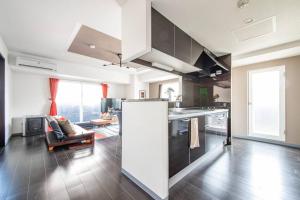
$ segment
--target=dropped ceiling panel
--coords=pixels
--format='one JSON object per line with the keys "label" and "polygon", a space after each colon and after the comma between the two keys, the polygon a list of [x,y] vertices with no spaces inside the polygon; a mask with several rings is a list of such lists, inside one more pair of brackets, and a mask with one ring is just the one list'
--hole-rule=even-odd
{"label": "dropped ceiling panel", "polygon": [[[121,53],[121,40],[118,39],[106,34],[96,30],[84,25],[82,25],[80,29],[71,44],[68,50],[70,52],[90,57],[106,61],[115,63],[119,63],[119,59],[118,58],[117,53]],[[95,45],[94,49],[90,48],[90,45]]]}

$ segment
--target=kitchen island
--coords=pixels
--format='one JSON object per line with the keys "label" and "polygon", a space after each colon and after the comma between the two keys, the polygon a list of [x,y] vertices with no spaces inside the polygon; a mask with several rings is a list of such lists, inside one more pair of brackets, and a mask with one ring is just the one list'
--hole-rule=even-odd
{"label": "kitchen island", "polygon": [[[122,155],[122,172],[155,199],[167,199],[169,188],[186,175],[201,162],[202,156],[218,147],[221,147],[229,141],[227,123],[228,113],[228,109],[201,109],[197,108],[189,109],[168,109],[168,102],[160,99],[155,100],[139,101],[129,101],[123,102]],[[191,149],[191,120],[193,119],[193,123],[197,122],[197,131],[199,143],[197,147]],[[193,134],[196,134],[194,129]]]}

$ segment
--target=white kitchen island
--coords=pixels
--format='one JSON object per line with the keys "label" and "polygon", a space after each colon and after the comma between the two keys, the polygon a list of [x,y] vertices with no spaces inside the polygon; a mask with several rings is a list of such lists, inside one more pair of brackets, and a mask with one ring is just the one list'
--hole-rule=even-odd
{"label": "white kitchen island", "polygon": [[[167,199],[169,194],[169,188],[199,165],[201,161],[200,157],[212,149],[204,150],[198,160],[198,158],[191,162],[189,161],[188,165],[180,169],[178,173],[171,177],[169,175],[171,174],[169,166],[170,161],[169,146],[170,136],[170,124],[175,120],[180,120],[185,121],[189,118],[193,117],[206,116],[212,114],[220,113],[225,116],[229,111],[225,109],[205,110],[196,110],[187,112],[179,111],[169,113],[168,106],[168,101],[157,99],[153,100],[129,100],[122,103],[122,118],[123,122],[122,133],[122,172],[124,174],[155,199]],[[189,146],[186,145],[187,151],[189,151]],[[224,137],[220,138],[225,141]]]}
{"label": "white kitchen island", "polygon": [[122,172],[133,181],[154,198],[157,199],[166,199],[168,196],[169,184],[168,161],[168,101],[157,100],[151,101],[129,101],[131,100],[122,103]]}

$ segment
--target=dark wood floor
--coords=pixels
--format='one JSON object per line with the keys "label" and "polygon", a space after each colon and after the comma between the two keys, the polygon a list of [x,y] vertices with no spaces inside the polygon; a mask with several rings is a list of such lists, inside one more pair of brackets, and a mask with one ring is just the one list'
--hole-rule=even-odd
{"label": "dark wood floor", "polygon": [[[42,137],[33,137],[29,138],[13,137],[7,147],[0,154],[0,199],[57,199],[83,199],[118,200],[146,200],[151,198],[120,173],[121,160],[120,147],[120,138],[114,137],[97,141],[93,151],[87,149],[78,151],[62,150],[52,153],[48,153]],[[300,150],[262,143],[243,140],[233,140],[233,145],[223,150],[219,150],[204,160],[202,165],[200,166],[171,189],[169,199],[180,200],[225,199],[265,199],[269,200],[282,199],[300,199]]]}

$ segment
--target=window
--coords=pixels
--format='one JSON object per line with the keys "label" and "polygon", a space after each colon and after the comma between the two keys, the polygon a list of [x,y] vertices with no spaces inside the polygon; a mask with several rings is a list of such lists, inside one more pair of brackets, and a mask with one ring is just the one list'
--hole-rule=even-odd
{"label": "window", "polygon": [[177,82],[172,82],[170,83],[163,83],[161,86],[160,94],[160,98],[166,98],[173,102],[176,101],[177,96],[178,98],[179,92],[179,83]]}
{"label": "window", "polygon": [[82,121],[89,121],[93,119],[96,119],[100,117],[101,109],[101,89],[100,85],[94,84],[82,84],[82,103],[83,117]]}
{"label": "window", "polygon": [[58,115],[64,116],[73,122],[80,122],[89,121],[92,119],[96,119],[100,117],[101,107],[101,89],[100,85],[82,82],[68,81],[60,81],[59,83],[57,96],[56,101],[57,101]]}

